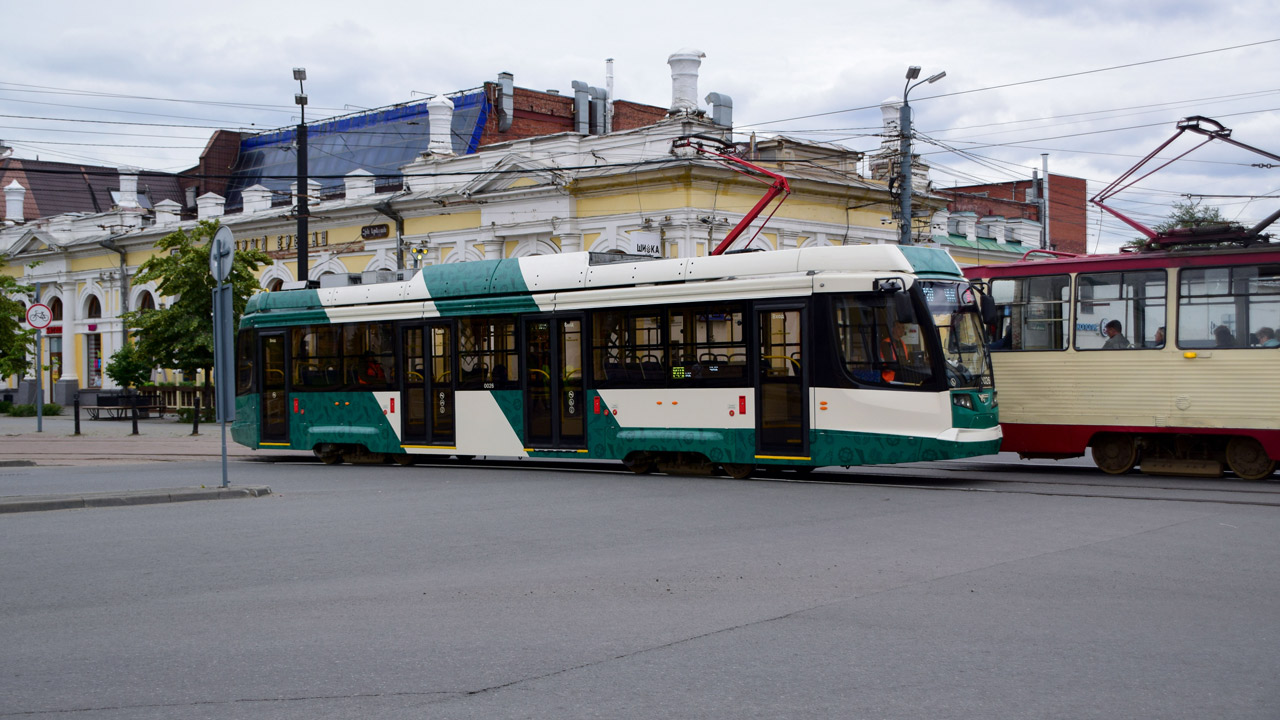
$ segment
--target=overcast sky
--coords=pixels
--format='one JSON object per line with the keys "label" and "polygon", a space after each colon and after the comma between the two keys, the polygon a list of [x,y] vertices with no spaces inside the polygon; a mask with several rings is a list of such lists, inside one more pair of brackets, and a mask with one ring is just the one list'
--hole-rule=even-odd
{"label": "overcast sky", "polygon": [[[194,166],[212,129],[270,130],[298,122],[292,67],[307,68],[308,121],[475,87],[507,70],[520,88],[570,90],[573,79],[605,87],[605,58],[614,58],[615,98],[663,106],[670,105],[669,54],[688,47],[705,52],[698,93],[721,92],[733,97],[736,130],[797,135],[870,151],[880,147],[881,101],[902,94],[907,66],[922,65],[922,78],[945,69],[946,78],[910,92],[919,142],[936,186],[1028,178],[1048,151],[1051,172],[1088,179],[1092,195],[1174,134],[1177,119],[1196,114],[1218,119],[1241,142],[1280,154],[1280,4],[1272,0],[1236,0],[1223,4],[1174,0],[1039,2],[1035,0],[957,0],[935,3],[766,2],[702,3],[653,0],[644,3],[518,2],[392,3],[313,0],[305,3],[31,2],[5,4],[5,61],[0,72],[0,137],[21,157],[175,171]],[[1216,141],[1140,183],[1115,204],[1151,225],[1185,194],[1251,196],[1206,198],[1227,217],[1250,225],[1280,208],[1280,168],[1251,167],[1268,159]],[[1137,234],[1116,221],[1090,211],[1091,249],[1111,250]],[[1184,135],[1165,157],[1196,144]]]}

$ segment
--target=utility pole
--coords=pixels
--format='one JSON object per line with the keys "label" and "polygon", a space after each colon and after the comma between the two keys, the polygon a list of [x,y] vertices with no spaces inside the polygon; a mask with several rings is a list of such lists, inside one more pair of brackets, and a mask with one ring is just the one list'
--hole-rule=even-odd
{"label": "utility pole", "polygon": [[1049,223],[1050,217],[1049,195],[1050,183],[1048,164],[1048,153],[1042,153],[1043,177],[1043,183],[1040,195],[1042,230],[1042,244],[1041,249],[1051,249],[1051,240]]}
{"label": "utility pole", "polygon": [[300,108],[300,122],[297,126],[296,133],[297,159],[297,201],[296,212],[297,224],[296,237],[298,277],[304,284],[308,281],[309,220],[307,146],[307,127],[305,121],[305,108],[308,96],[304,93],[303,82],[306,78],[306,68],[293,68],[293,78],[299,82],[299,92],[295,94],[295,102]]}
{"label": "utility pole", "polygon": [[910,82],[919,76],[921,68],[917,66],[910,66],[906,74],[906,82],[904,86],[903,101],[900,111],[900,123],[901,141],[900,146],[901,160],[900,183],[900,245],[913,245],[912,232],[913,221],[912,212],[912,137],[911,114],[908,98],[909,91],[922,84],[932,83],[946,76],[945,70],[914,84]]}

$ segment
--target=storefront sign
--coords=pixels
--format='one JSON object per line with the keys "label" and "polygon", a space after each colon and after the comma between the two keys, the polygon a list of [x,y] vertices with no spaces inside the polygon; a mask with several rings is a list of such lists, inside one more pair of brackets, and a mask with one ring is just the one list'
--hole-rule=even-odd
{"label": "storefront sign", "polygon": [[378,239],[389,237],[389,224],[378,224],[376,225],[366,225],[361,228],[361,238],[365,240]]}

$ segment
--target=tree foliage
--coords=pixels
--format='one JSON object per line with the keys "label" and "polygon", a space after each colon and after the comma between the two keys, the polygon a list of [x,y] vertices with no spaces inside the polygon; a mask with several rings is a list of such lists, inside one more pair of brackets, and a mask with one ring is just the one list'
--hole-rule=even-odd
{"label": "tree foliage", "polygon": [[[31,293],[33,289],[29,286],[20,284],[16,278],[0,272],[0,377],[15,375],[20,377],[26,374],[31,365],[30,357],[34,352],[34,342],[35,330],[21,327],[25,317],[24,305],[14,296]],[[6,258],[0,254],[0,269],[6,265]]]}
{"label": "tree foliage", "polygon": [[1218,207],[1202,206],[1199,200],[1189,200],[1185,202],[1175,201],[1166,220],[1154,226],[1156,232],[1163,233],[1176,228],[1198,227],[1206,225],[1219,225],[1229,223],[1222,216]]}
{"label": "tree foliage", "polygon": [[[168,308],[128,312],[124,319],[134,331],[136,352],[139,360],[150,367],[175,368],[189,374],[201,369],[208,370],[213,367],[213,313],[212,292],[217,284],[209,269],[210,243],[219,226],[218,221],[201,221],[191,231],[179,230],[156,242],[157,254],[142,264],[134,279],[135,283],[156,282],[159,295],[176,297]],[[253,272],[270,260],[261,250],[235,251],[232,268],[227,280],[233,287],[233,316],[236,323],[245,309],[248,299],[258,288]]]}
{"label": "tree foliage", "polygon": [[115,352],[105,367],[105,374],[122,387],[139,386],[146,382],[150,377],[150,373],[155,366],[142,357],[133,343],[129,343]]}
{"label": "tree foliage", "polygon": [[[1218,208],[1210,206],[1202,206],[1199,200],[1174,201],[1171,210],[1165,220],[1157,224],[1152,228],[1155,232],[1163,234],[1178,228],[1192,228],[1213,225],[1226,225],[1231,224],[1221,214]],[[1147,238],[1138,238],[1125,243],[1125,249],[1132,250],[1142,250],[1154,247]]]}

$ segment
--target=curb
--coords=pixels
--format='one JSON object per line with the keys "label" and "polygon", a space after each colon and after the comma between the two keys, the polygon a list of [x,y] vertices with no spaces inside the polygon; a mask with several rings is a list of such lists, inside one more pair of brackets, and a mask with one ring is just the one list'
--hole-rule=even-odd
{"label": "curb", "polygon": [[53,495],[0,497],[0,514],[69,509],[79,509],[101,507],[112,507],[210,500],[221,500],[260,497],[271,493],[269,486],[241,486],[243,487],[185,488],[123,491]]}

